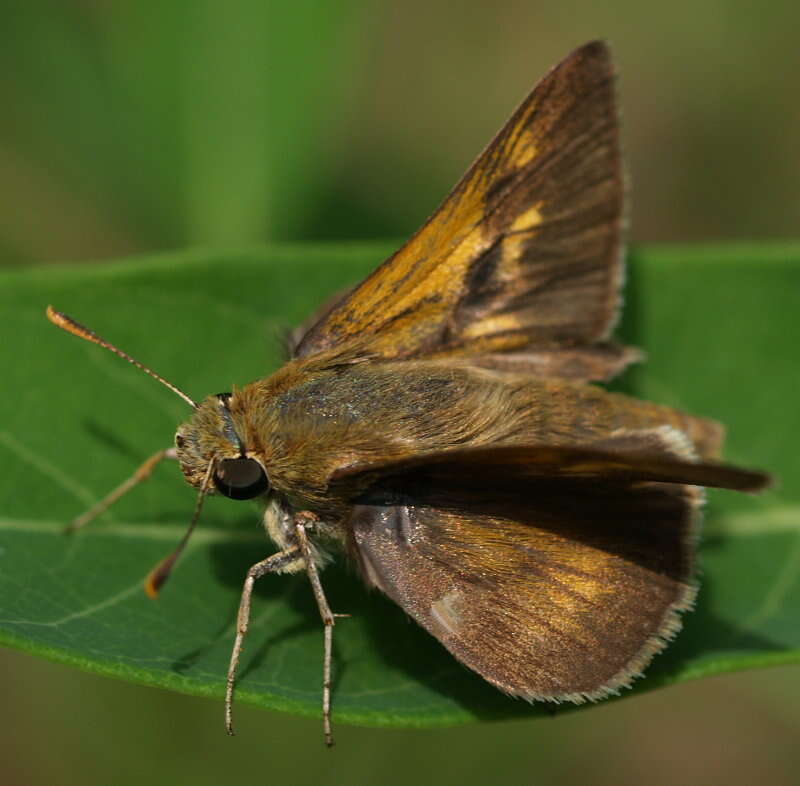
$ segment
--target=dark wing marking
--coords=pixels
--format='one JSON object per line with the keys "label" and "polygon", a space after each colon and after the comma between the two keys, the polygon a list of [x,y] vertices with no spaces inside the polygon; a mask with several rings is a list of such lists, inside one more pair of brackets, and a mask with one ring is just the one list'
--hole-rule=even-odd
{"label": "dark wing marking", "polygon": [[[621,232],[623,193],[611,57],[605,43],[593,41],[570,55],[541,81],[425,225],[406,244],[306,333],[296,348],[300,358],[358,339],[365,353],[384,358],[434,357],[441,354],[490,357],[507,353],[525,353],[530,374],[552,359],[555,348],[574,347],[573,378],[605,378],[632,359],[604,343],[617,316],[621,278]],[[581,351],[598,343],[602,349],[581,362]],[[526,364],[521,355],[517,370]]]}
{"label": "dark wing marking", "polygon": [[631,683],[680,627],[678,612],[691,607],[694,596],[692,534],[701,492],[694,487],[664,484],[601,484],[573,481],[537,484],[487,510],[449,511],[426,505],[366,503],[355,507],[350,521],[352,546],[366,581],[378,587],[441,642],[457,659],[505,692],[531,700],[580,701],[601,698]]}

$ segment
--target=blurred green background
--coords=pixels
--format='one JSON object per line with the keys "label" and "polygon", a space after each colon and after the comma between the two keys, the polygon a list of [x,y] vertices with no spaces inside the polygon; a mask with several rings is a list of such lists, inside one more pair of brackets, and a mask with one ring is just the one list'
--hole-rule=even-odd
{"label": "blurred green background", "polygon": [[[580,43],[599,36],[611,40],[621,73],[624,137],[633,189],[632,238],[636,243],[796,237],[800,202],[799,7],[786,1],[762,6],[740,0],[662,4],[566,2],[369,2],[360,0],[272,2],[46,0],[5,0],[0,38],[0,260],[5,266],[95,260],[192,245],[238,247],[264,241],[404,237],[427,215],[543,72]],[[322,750],[319,722],[239,708],[237,739],[224,736],[218,703],[114,682],[13,653],[2,653],[5,732],[0,737],[0,784],[39,784],[317,782],[547,783],[586,780],[601,784],[797,783],[800,673],[789,668],[692,683],[561,717],[429,731],[337,728],[338,749]]]}
{"label": "blurred green background", "polygon": [[636,242],[795,237],[800,204],[800,110],[796,82],[800,61],[797,33],[800,11],[793,2],[772,1],[767,11],[746,0],[679,0],[669,4],[565,2],[469,2],[360,0],[208,1],[5,0],[0,37],[0,257],[6,264],[100,259],[190,245],[242,245],[257,241],[406,236],[434,207],[545,70],[587,39],[605,37],[612,43],[620,70],[625,144],[633,188],[632,239]]}

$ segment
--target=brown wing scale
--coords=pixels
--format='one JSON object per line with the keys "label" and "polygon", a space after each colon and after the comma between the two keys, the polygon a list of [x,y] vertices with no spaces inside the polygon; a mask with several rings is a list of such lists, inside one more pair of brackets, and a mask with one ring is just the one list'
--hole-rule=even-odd
{"label": "brown wing scale", "polygon": [[365,579],[385,592],[464,663],[503,690],[530,699],[581,701],[603,697],[629,684],[679,628],[678,612],[690,607],[694,596],[693,571],[694,535],[703,493],[696,483],[759,490],[770,480],[762,473],[699,462],[689,440],[675,429],[645,429],[602,440],[592,449],[512,447],[457,451],[406,462],[392,474],[385,469],[360,497],[349,522],[352,547]]}
{"label": "brown wing scale", "polygon": [[[498,366],[497,355],[520,353],[515,370],[547,373],[586,379],[608,377],[635,357],[605,343],[618,311],[623,197],[612,67],[609,51],[603,42],[593,42],[575,51],[541,81],[425,225],[400,250],[311,328],[297,345],[297,356],[304,357],[357,338],[371,355],[389,358],[447,356],[483,357],[483,363]],[[554,349],[572,348],[571,358],[560,357]],[[582,348],[591,348],[588,360],[581,357]]]}
{"label": "brown wing scale", "polygon": [[[502,488],[518,489],[520,493],[527,493],[528,486],[544,479],[585,479],[602,483],[606,481],[679,483],[749,492],[761,491],[770,485],[771,477],[763,472],[711,461],[698,461],[688,439],[679,431],[669,428],[625,431],[618,436],[595,442],[586,447],[562,445],[484,445],[415,454],[411,456],[361,462],[339,468],[330,477],[332,488],[366,475],[378,478],[388,487],[412,478],[419,479],[432,486],[451,491],[464,500]],[[683,455],[673,451],[676,439],[685,442],[688,452]]]}
{"label": "brown wing scale", "polygon": [[525,499],[497,501],[488,510],[448,511],[425,505],[358,505],[351,516],[353,549],[366,581],[383,591],[448,648],[455,657],[502,690],[529,700],[581,701],[601,698],[630,684],[680,627],[678,612],[690,607],[694,598],[692,534],[701,492],[693,487],[663,484],[591,484],[547,482],[526,491]]}

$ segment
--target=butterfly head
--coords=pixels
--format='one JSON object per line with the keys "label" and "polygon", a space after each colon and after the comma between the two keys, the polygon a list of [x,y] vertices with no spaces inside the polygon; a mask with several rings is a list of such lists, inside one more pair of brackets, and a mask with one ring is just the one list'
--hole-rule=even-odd
{"label": "butterfly head", "polygon": [[236,428],[230,407],[231,393],[220,393],[206,398],[197,405],[191,418],[179,427],[175,436],[175,448],[182,471],[188,483],[198,489],[202,488],[212,461],[210,491],[214,490],[232,499],[249,499],[266,494],[269,490],[269,481],[263,464],[246,445]]}

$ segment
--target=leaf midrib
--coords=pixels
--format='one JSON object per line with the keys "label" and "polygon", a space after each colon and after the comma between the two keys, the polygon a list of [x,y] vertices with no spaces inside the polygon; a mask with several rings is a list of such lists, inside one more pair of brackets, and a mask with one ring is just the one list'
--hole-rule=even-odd
{"label": "leaf midrib", "polygon": [[[137,538],[150,540],[176,542],[185,534],[187,522],[176,522],[166,523],[131,523],[116,522],[112,524],[102,524],[82,532],[70,535],[64,534],[65,541],[69,538],[100,537]],[[245,531],[225,528],[199,527],[193,534],[190,545],[196,546],[222,542],[262,542],[266,536],[260,531]],[[12,531],[49,534],[63,534],[65,521],[51,521],[32,519],[20,519],[0,518],[0,531]]]}

